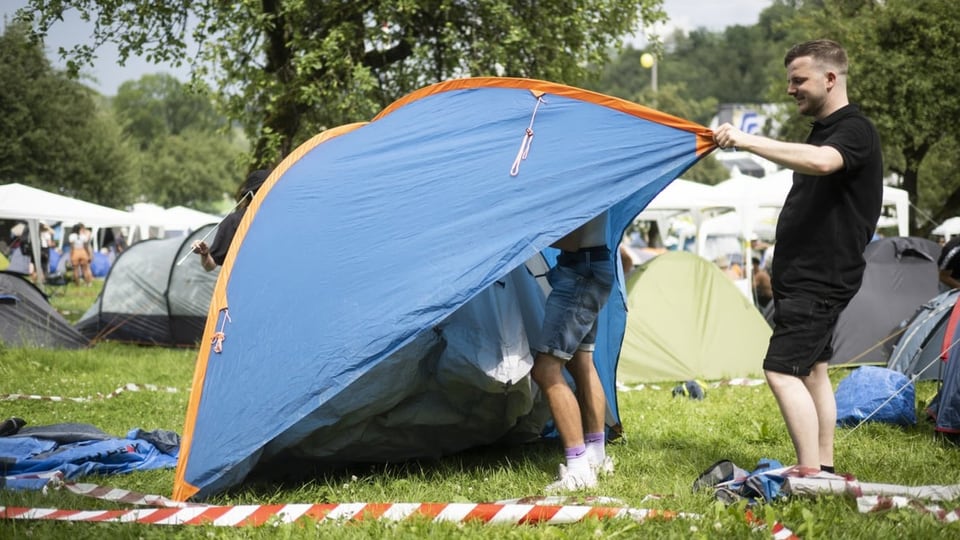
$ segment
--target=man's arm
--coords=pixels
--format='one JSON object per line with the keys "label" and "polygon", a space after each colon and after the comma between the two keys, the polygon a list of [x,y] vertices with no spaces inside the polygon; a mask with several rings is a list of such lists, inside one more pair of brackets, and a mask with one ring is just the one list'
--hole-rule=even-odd
{"label": "man's arm", "polygon": [[949,287],[953,289],[960,288],[960,281],[952,277],[952,271],[949,269],[941,269],[939,272],[939,278],[940,282]]}
{"label": "man's arm", "polygon": [[736,128],[729,123],[725,123],[714,131],[714,139],[721,148],[735,148],[750,152],[785,167],[803,174],[822,176],[836,172],[843,168],[843,157],[837,149],[829,146],[819,146],[802,143],[789,143],[761,136],[748,134]]}

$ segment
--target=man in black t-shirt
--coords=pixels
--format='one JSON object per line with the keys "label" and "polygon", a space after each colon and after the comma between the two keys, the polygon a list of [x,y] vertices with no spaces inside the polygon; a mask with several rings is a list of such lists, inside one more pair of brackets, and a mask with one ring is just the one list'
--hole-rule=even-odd
{"label": "man in black t-shirt", "polygon": [[784,57],[788,78],[787,92],[795,99],[800,113],[814,118],[806,143],[789,143],[744,133],[727,123],[717,128],[713,135],[720,148],[738,147],[794,170],[794,183],[778,219],[776,250],[771,273],[774,301],[774,329],[763,364],[765,376],[776,399],[794,445],[801,472],[833,471],[833,450],[836,404],[826,366],[832,355],[831,339],[840,313],[860,287],[865,266],[863,252],[875,230],[882,202],[883,170],[880,140],[874,125],[846,97],[847,56],[841,45],[827,39],[796,44]]}
{"label": "man in black t-shirt", "polygon": [[960,236],[955,236],[942,247],[940,256],[938,260],[939,276],[939,280],[941,284],[941,290],[947,290],[960,288]]}

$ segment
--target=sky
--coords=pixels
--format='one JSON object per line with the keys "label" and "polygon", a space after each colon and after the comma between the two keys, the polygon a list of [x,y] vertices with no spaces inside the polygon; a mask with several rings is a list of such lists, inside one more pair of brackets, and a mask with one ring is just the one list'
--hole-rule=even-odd
{"label": "sky", "polygon": [[[663,6],[670,20],[665,27],[656,29],[660,35],[667,35],[674,29],[692,30],[698,28],[706,28],[713,31],[718,31],[732,25],[751,25],[756,23],[761,11],[772,4],[773,0],[726,0],[722,2],[715,0],[663,0]],[[181,80],[188,80],[189,67],[174,68],[170,66],[152,64],[138,57],[128,59],[124,66],[120,66],[117,50],[107,44],[97,51],[98,58],[93,67],[83,69],[84,82],[105,95],[113,96],[124,81],[139,79],[142,75],[163,72],[171,74]],[[54,26],[46,42],[48,55],[55,66],[63,68],[64,62],[57,57],[57,49],[89,41],[93,26],[68,13],[64,21]],[[15,11],[27,4],[26,0],[3,0],[0,9],[0,20],[11,19]],[[642,37],[636,37],[629,42],[640,46],[644,41]]]}

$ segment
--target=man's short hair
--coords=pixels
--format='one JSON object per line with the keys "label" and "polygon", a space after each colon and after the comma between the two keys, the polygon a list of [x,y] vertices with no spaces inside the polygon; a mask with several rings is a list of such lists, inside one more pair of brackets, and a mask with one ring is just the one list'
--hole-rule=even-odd
{"label": "man's short hair", "polygon": [[822,62],[828,64],[837,69],[839,73],[844,75],[847,73],[848,65],[847,55],[843,47],[838,43],[834,41],[826,39],[819,39],[796,44],[787,51],[784,60],[784,66],[786,67],[797,58],[809,56],[818,62]]}

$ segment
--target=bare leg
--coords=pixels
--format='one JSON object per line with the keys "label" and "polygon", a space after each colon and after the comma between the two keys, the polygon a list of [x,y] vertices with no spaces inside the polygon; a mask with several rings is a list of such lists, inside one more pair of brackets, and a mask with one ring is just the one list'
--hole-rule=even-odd
{"label": "bare leg", "polygon": [[595,433],[604,432],[605,426],[606,400],[604,390],[593,362],[593,352],[578,350],[573,357],[567,364],[567,368],[574,379],[577,389],[577,399],[582,417],[582,426],[585,433]]}
{"label": "bare leg", "polygon": [[817,409],[813,398],[806,385],[804,380],[796,376],[765,370],[765,377],[773,393],[785,422],[797,454],[798,465],[819,469],[821,465],[819,451],[819,437],[820,423],[817,416]]}
{"label": "bare leg", "polygon": [[836,407],[836,401],[827,370],[829,362],[817,362],[809,376],[805,377],[803,381],[813,400],[819,424],[818,435],[820,465],[833,466],[833,449],[835,427],[837,414]]}
{"label": "bare leg", "polygon": [[581,412],[577,399],[563,375],[564,362],[560,359],[546,353],[537,353],[531,375],[544,394],[552,414],[564,448],[571,448],[584,444],[584,433],[581,421]]}

